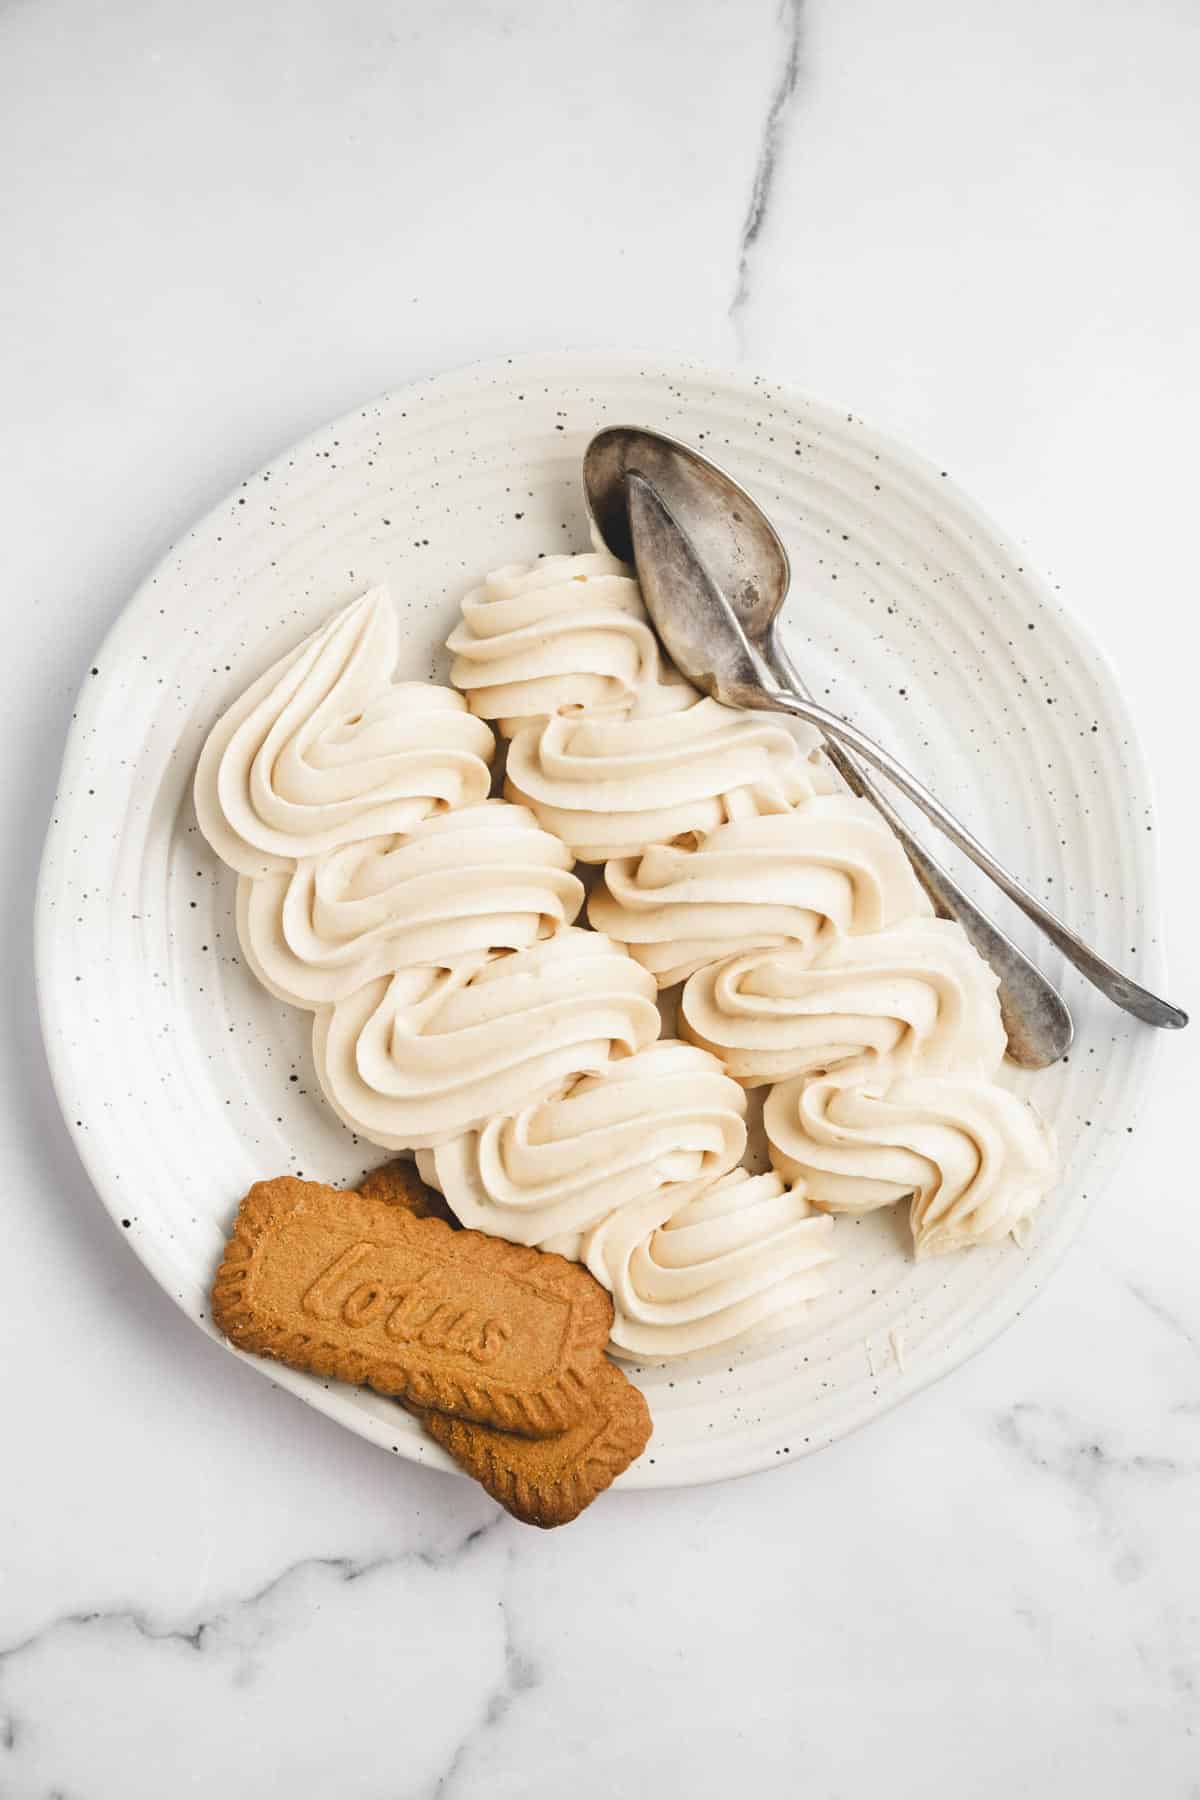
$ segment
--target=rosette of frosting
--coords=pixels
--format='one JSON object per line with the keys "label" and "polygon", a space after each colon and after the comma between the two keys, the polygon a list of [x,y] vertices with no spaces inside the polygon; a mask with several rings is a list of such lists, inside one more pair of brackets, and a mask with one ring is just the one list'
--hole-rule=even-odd
{"label": "rosette of frosting", "polygon": [[918,1257],[1001,1240],[1030,1217],[1054,1180],[1054,1147],[1049,1131],[1026,1101],[981,1075],[902,1076],[886,1089],[846,1085],[838,1078],[794,1079],[772,1089],[763,1113],[773,1164],[787,1179],[804,1179],[813,1204],[834,1212],[862,1213],[910,1197],[911,1224]]}
{"label": "rosette of frosting", "polygon": [[348,606],[255,682],[215,725],[201,753],[193,792],[201,830],[221,859],[243,874],[260,875],[363,838],[408,831],[432,814],[482,801],[488,795],[495,744],[490,730],[453,691],[425,682],[392,682],[398,642],[395,617],[384,589],[376,588]]}
{"label": "rosette of frosting", "polygon": [[1006,1039],[997,998],[998,979],[956,922],[916,916],[866,936],[836,937],[816,951],[800,946],[754,950],[697,971],[687,980],[680,1003],[680,1034],[718,1054],[731,1076],[749,1086],[836,1068],[879,1087],[904,1074],[953,1072],[993,1074],[1003,1061]]}
{"label": "rosette of frosting", "polygon": [[661,1224],[652,1205],[634,1205],[614,1213],[586,1237],[582,1256],[592,1273],[613,1293],[615,1314],[610,1345],[616,1354],[646,1361],[658,1361],[726,1345],[756,1330],[787,1324],[812,1299],[827,1289],[826,1267],[835,1257],[833,1220],[810,1207],[801,1184],[788,1185],[777,1173],[754,1175],[739,1167],[687,1199]]}
{"label": "rosette of frosting", "polygon": [[555,1094],[436,1147],[419,1158],[423,1176],[440,1189],[457,1216],[466,1225],[527,1245],[550,1245],[564,1254],[578,1255],[578,1235],[614,1213],[649,1204],[660,1219],[738,1162],[745,1148],[745,1096],[712,1056],[692,1046],[668,1039],[573,1080]]}
{"label": "rosette of frosting", "polygon": [[575,920],[583,901],[582,883],[571,873],[571,855],[557,839],[542,831],[529,811],[498,799],[427,819],[407,836],[366,839],[299,862],[291,871],[238,882],[238,931],[247,962],[269,991],[289,1003],[309,1007],[332,1003],[377,977],[415,966],[448,967],[466,954],[523,949]]}
{"label": "rosette of frosting", "polygon": [[584,862],[602,862],[611,857],[637,856],[650,845],[703,836],[732,818],[784,812],[813,793],[813,774],[789,730],[759,715],[737,712],[707,697],[666,715],[622,719],[554,718],[543,728],[521,730],[511,742],[507,768],[509,796],[531,807],[544,828],[554,833]]}
{"label": "rosette of frosting", "polygon": [[506,737],[557,714],[607,715],[660,709],[696,696],[675,680],[675,695],[660,695],[664,667],[633,570],[603,551],[589,554],[548,556],[531,565],[513,564],[496,570],[463,599],[461,620],[446,642],[452,657],[451,682],[466,694],[472,713],[495,722]]}
{"label": "rosette of frosting", "polygon": [[641,853],[611,859],[588,905],[593,926],[624,943],[665,988],[709,963],[749,948],[794,944],[814,951],[843,935],[878,931],[898,920],[929,915],[932,910],[894,833],[867,801],[843,795],[816,795],[794,809],[738,818],[715,827],[695,845],[659,843]]}
{"label": "rosette of frosting", "polygon": [[602,934],[568,926],[551,937],[511,954],[464,956],[447,969],[405,969],[369,982],[314,1015],[314,1059],[326,1097],[350,1128],[376,1144],[397,1149],[429,1147],[549,1095],[580,1072],[602,1070],[612,1057],[632,1054],[653,1042],[661,1028],[652,977]]}

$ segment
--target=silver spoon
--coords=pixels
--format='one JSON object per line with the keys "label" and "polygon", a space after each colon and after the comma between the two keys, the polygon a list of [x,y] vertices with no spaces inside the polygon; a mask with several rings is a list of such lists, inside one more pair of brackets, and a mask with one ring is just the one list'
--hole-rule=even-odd
{"label": "silver spoon", "polygon": [[[594,436],[584,456],[584,485],[590,512],[608,547],[625,561],[633,561],[625,480],[631,466],[648,478],[686,532],[706,568],[729,601],[752,645],[761,653],[781,687],[812,701],[782,642],[777,622],[791,583],[786,549],[764,512],[730,476],[690,446],[645,428],[611,427]],[[871,801],[896,834],[938,915],[958,922],[999,979],[998,995],[1010,1059],[1023,1068],[1040,1069],[1057,1062],[1070,1048],[1074,1029],[1070,1013],[1058,990],[1022,950],[978,909],[953,878],[909,831],[904,821],[860,765],[834,740],[825,738],[825,754],[852,792]]]}
{"label": "silver spoon", "polygon": [[1187,1024],[1187,1015],[1144,989],[1103,960],[1019,884],[939,801],[887,751],[828,709],[783,689],[762,654],[750,643],[730,603],[716,585],[686,533],[648,480],[633,470],[626,475],[630,527],[636,564],[649,612],[674,661],[689,679],[725,703],[760,710],[775,710],[801,717],[861,756],[902,791],[1042,929],[1080,971],[1118,1005],[1147,1023],[1175,1029]]}

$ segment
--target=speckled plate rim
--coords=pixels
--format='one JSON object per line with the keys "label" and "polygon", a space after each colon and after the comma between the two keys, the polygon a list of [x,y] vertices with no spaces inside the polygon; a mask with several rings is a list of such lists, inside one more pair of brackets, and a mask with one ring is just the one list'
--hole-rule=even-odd
{"label": "speckled plate rim", "polygon": [[[942,1353],[923,1357],[920,1369],[840,1418],[836,1428],[786,1451],[762,1449],[714,1468],[635,1465],[616,1485],[628,1489],[699,1485],[759,1472],[825,1447],[873,1420],[969,1360],[1014,1322],[1057,1266],[1084,1218],[1115,1173],[1128,1141],[1109,1140],[1093,1159],[1089,1191],[1075,1210],[1070,1230],[1019,1270],[1000,1301],[970,1319]],[[35,905],[35,981],[48,1065],[63,1118],[95,1191],[119,1230],[126,1201],[113,1182],[110,1163],[74,1122],[77,1095],[86,1095],[90,1072],[73,1062],[62,1023],[69,1000],[46,896],[55,852],[73,823],[62,803],[84,765],[84,741],[103,708],[107,677],[83,678],[66,743],[56,798],[42,856]],[[704,382],[731,389],[751,401],[765,378],[717,365],[651,354],[628,355],[581,350],[538,353],[472,363],[390,391],[373,404],[384,409],[425,394],[468,402],[480,383],[505,373],[599,380],[637,375],[668,383]],[[439,1448],[421,1435],[403,1436],[399,1445],[384,1442],[388,1434],[352,1405],[354,1391],[237,1351],[177,1293],[167,1258],[152,1236],[122,1233],[152,1276],[198,1327],[230,1354],[253,1364],[270,1380],[368,1440],[416,1462],[451,1471],[455,1466]],[[1110,660],[1025,559],[1022,571],[1027,590],[1078,651],[1124,734],[1124,748],[1152,823],[1153,788],[1145,756]],[[1022,552],[977,504],[933,461],[853,415],[858,433],[919,486],[936,485],[950,510],[998,554],[1015,562]],[[158,575],[192,542],[213,532],[237,498],[235,487],[157,562],[113,623],[90,663],[109,672],[137,637],[139,612],[148,605]],[[1142,948],[1135,971],[1140,981],[1165,986],[1157,855],[1152,833],[1136,840],[1142,903]],[[280,452],[259,474],[281,471],[289,460],[330,442],[364,412],[361,403]],[[784,383],[768,382],[769,391],[833,428],[852,416]],[[1160,1047],[1158,1034],[1147,1030],[1136,1065],[1136,1091],[1127,1097],[1134,1111],[1145,1091]]]}

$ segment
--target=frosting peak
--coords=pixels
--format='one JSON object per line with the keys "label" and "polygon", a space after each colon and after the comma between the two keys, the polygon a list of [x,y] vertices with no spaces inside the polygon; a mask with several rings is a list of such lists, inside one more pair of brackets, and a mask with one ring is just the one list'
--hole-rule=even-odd
{"label": "frosting peak", "polygon": [[[604,882],[592,894],[588,911],[592,924],[622,942],[666,987],[715,961],[754,947],[796,945],[815,953],[843,935],[875,932],[901,919],[930,915],[931,908],[895,835],[868,802],[843,794],[818,794],[794,808],[719,823],[695,844],[662,843],[606,863]],[[821,779],[821,772],[805,763],[809,778]]]}
{"label": "frosting peak", "polygon": [[707,1052],[667,1039],[569,1081],[556,1093],[438,1147],[420,1160],[427,1179],[436,1182],[462,1223],[526,1244],[547,1244],[567,1254],[578,1254],[578,1234],[634,1204],[649,1205],[659,1218],[737,1163],[745,1147],[745,1097]]}
{"label": "frosting peak", "polygon": [[661,711],[660,687],[664,674],[657,639],[649,622],[633,570],[603,551],[588,554],[547,556],[532,565],[514,564],[497,569],[463,599],[461,620],[446,642],[452,655],[451,682],[466,694],[472,713],[496,722],[505,737],[557,714],[610,715],[636,710]]}
{"label": "frosting peak", "polygon": [[215,725],[202,751],[193,788],[200,828],[221,859],[244,875],[286,870],[294,859],[314,856],[367,837],[410,830],[431,814],[484,800],[489,790],[494,741],[486,724],[470,715],[458,694],[425,682],[393,682],[397,645],[395,616],[382,587],[351,603],[253,683]]}
{"label": "frosting peak", "polygon": [[568,926],[546,939],[510,954],[464,956],[446,969],[417,968],[374,979],[314,1015],[314,1059],[327,1098],[350,1128],[380,1145],[398,1149],[430,1147],[551,1094],[580,1071],[601,1071],[613,1056],[630,1055],[654,1042],[660,1028],[652,978],[603,935]]}
{"label": "frosting peak", "polygon": [[523,948],[573,922],[583,903],[583,887],[571,871],[572,859],[560,842],[540,829],[530,812],[497,799],[425,820],[409,835],[367,839],[297,863],[291,871],[239,881],[238,932],[249,965],[272,994],[292,1004],[310,1007],[333,1002],[368,982],[399,969],[423,965],[447,967],[465,955]]}
{"label": "frosting peak", "polygon": [[772,1088],[763,1113],[773,1164],[785,1177],[804,1180],[813,1203],[832,1212],[863,1213],[908,1197],[917,1256],[946,1252],[973,1244],[996,1243],[1021,1226],[1038,1206],[1055,1177],[1053,1137],[1027,1102],[985,1077],[968,1075],[905,1076],[885,1088],[845,1085],[836,1077],[806,1081],[802,1076]]}
{"label": "frosting peak", "polygon": [[680,1005],[682,1034],[719,1054],[729,1072],[748,1086],[838,1068],[844,1077],[885,1084],[902,1073],[964,1072],[993,1073],[1000,1068],[1006,1041],[997,1000],[998,980],[955,922],[916,916],[868,935],[832,939],[814,955],[801,945],[756,950],[701,969],[688,979]]}
{"label": "frosting peak", "polygon": [[516,734],[509,749],[507,793],[533,810],[543,827],[558,836],[581,861],[602,862],[611,857],[637,856],[651,845],[699,838],[731,818],[785,812],[814,791],[813,775],[789,729],[763,717],[734,711],[707,697],[664,715],[623,719],[553,717],[543,729],[529,728]]}
{"label": "frosting peak", "polygon": [[811,1208],[801,1183],[789,1183],[777,1173],[754,1175],[739,1167],[688,1198],[661,1224],[650,1207],[633,1206],[611,1215],[585,1239],[584,1261],[614,1295],[613,1349],[617,1354],[645,1361],[659,1361],[728,1344],[764,1324],[780,1327],[826,1288],[826,1267],[834,1258],[833,1221]]}

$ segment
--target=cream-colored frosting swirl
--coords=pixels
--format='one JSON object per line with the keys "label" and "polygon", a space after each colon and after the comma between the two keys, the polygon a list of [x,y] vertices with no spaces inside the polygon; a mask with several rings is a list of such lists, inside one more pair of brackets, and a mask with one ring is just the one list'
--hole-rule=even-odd
{"label": "cream-colored frosting swirl", "polygon": [[427,819],[408,836],[373,838],[300,861],[291,872],[239,880],[238,933],[249,966],[272,994],[292,1004],[308,1007],[331,1003],[377,977],[418,965],[447,967],[463,956],[483,951],[522,949],[575,920],[583,902],[583,886],[571,872],[571,855],[557,839],[542,831],[529,811],[498,799]]}
{"label": "cream-colored frosting swirl", "polygon": [[652,1204],[634,1205],[614,1213],[585,1238],[582,1260],[615,1297],[611,1347],[619,1355],[645,1361],[660,1361],[726,1345],[753,1332],[790,1323],[812,1299],[827,1290],[826,1267],[835,1257],[833,1219],[812,1209],[800,1184],[788,1184],[776,1173],[753,1175],[739,1167],[690,1197],[661,1224]]}
{"label": "cream-colored frosting swirl", "polygon": [[997,1000],[998,979],[955,922],[918,916],[865,936],[833,938],[815,954],[801,946],[754,950],[697,971],[687,980],[680,1003],[680,1034],[718,1054],[729,1073],[748,1087],[835,1068],[878,1087],[904,1074],[956,1072],[995,1073],[1002,1061],[1007,1040]]}
{"label": "cream-colored frosting swirl", "polygon": [[512,564],[496,570],[462,602],[462,619],[446,642],[452,657],[451,682],[466,694],[472,713],[495,722],[505,737],[557,714],[619,715],[631,710],[658,711],[683,701],[684,695],[660,695],[665,670],[633,570],[603,551],[588,554],[547,556],[532,565]]}
{"label": "cream-colored frosting swirl", "polygon": [[834,1212],[862,1213],[908,1197],[917,1256],[946,1252],[974,1244],[999,1242],[1031,1216],[1055,1178],[1053,1137],[1030,1105],[986,1077],[969,1075],[922,1075],[901,1078],[885,1089],[846,1085],[838,1077],[791,1080],[772,1089],[763,1113],[773,1165],[789,1179],[804,1179],[813,1204]]}
{"label": "cream-colored frosting swirl", "polygon": [[718,826],[693,846],[660,843],[639,854],[611,859],[588,904],[591,923],[628,947],[665,988],[711,962],[754,947],[794,944],[816,951],[848,933],[876,932],[898,920],[929,915],[932,910],[895,835],[869,802],[845,794],[817,795],[792,810],[739,818]]}
{"label": "cream-colored frosting swirl", "polygon": [[732,817],[784,812],[814,792],[813,773],[788,729],[761,716],[738,712],[706,697],[667,715],[622,719],[554,718],[543,728],[520,731],[510,745],[507,769],[509,797],[529,805],[545,829],[552,831],[584,862],[602,862],[613,856],[637,856],[650,845],[709,833]]}
{"label": "cream-colored frosting swirl", "polygon": [[218,855],[242,874],[259,875],[367,837],[408,831],[433,813],[480,802],[488,795],[495,744],[489,727],[470,713],[460,695],[430,683],[392,681],[397,651],[397,623],[385,590],[377,587],[352,603],[259,678],[214,726],[201,754],[193,789],[200,828]]}
{"label": "cream-colored frosting swirl", "polygon": [[369,982],[315,1014],[313,1044],[316,1067],[327,1098],[350,1128],[374,1143],[396,1149],[429,1147],[547,1096],[580,1072],[602,1070],[612,1057],[632,1054],[653,1042],[660,1028],[652,977],[603,935],[571,926],[514,954],[463,956],[449,969],[402,970]]}
{"label": "cream-colored frosting swirl", "polygon": [[649,1202],[661,1218],[738,1162],[746,1144],[745,1096],[705,1051],[668,1039],[625,1058],[608,1061],[599,1073],[580,1076],[556,1094],[426,1152],[419,1158],[425,1178],[438,1186],[463,1224],[524,1244],[551,1244],[563,1253],[578,1254],[578,1235],[609,1216]]}

